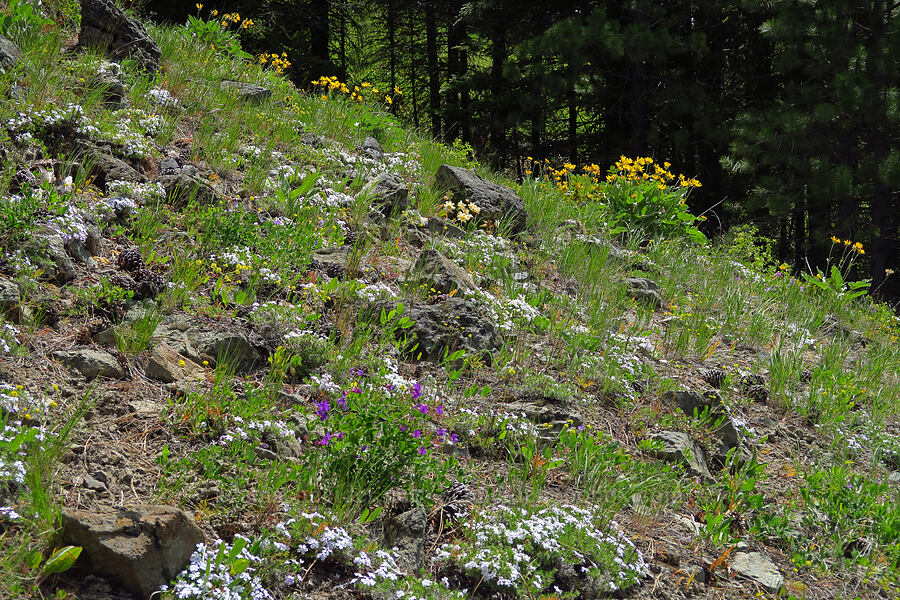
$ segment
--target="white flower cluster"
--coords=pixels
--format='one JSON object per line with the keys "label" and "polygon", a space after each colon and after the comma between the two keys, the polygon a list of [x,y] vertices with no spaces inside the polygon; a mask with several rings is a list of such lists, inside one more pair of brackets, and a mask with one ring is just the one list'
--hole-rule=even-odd
{"label": "white flower cluster", "polygon": [[[13,324],[4,322],[0,328],[0,354],[6,354],[11,352],[13,346],[10,344],[17,344],[17,339],[14,337],[21,333]],[[0,388],[0,402],[2,402],[3,394],[2,388]]]}
{"label": "white flower cluster", "polygon": [[144,183],[121,181],[123,180],[113,180],[107,184],[108,192],[113,195],[124,196],[138,202],[142,202],[151,199],[163,198],[165,195],[165,191],[161,183],[157,182]]}
{"label": "white flower cluster", "polygon": [[[234,557],[234,561],[242,559],[249,562],[249,567],[234,575],[231,562],[219,558],[230,555],[232,546],[218,539],[212,546],[212,550],[205,544],[199,544],[191,557],[188,567],[178,575],[170,590],[177,599],[218,600],[268,600],[274,598],[272,594],[264,588],[259,578],[254,575],[261,559],[253,554],[245,547]],[[160,591],[169,591],[169,586],[163,586]]]}
{"label": "white flower cluster", "polygon": [[480,574],[485,581],[501,588],[523,588],[542,590],[553,582],[544,580],[542,568],[552,569],[559,559],[571,563],[582,577],[605,580],[611,592],[638,583],[648,570],[642,555],[619,529],[614,521],[601,530],[596,524],[596,516],[593,512],[574,506],[567,505],[550,507],[534,512],[524,509],[514,509],[500,505],[494,511],[480,515],[477,519],[466,524],[468,542],[441,546],[436,555],[435,561],[455,560],[467,571]]}
{"label": "white flower cluster", "polygon": [[516,434],[525,438],[537,439],[539,435],[538,426],[523,413],[512,413],[507,411],[490,409],[485,411],[477,412],[471,408],[461,407],[455,411],[462,425],[468,427],[470,436],[476,435],[478,429],[492,428],[501,429]]}
{"label": "white flower cluster", "polygon": [[284,438],[296,439],[296,435],[290,425],[283,421],[278,420],[272,421],[268,420],[244,422],[244,419],[238,416],[232,417],[236,425],[224,433],[216,443],[223,446],[235,440],[248,440],[252,438],[251,432],[256,432],[260,433],[268,431],[272,432],[279,437]]}
{"label": "white flower cluster", "polygon": [[[45,410],[49,405],[49,401],[44,397],[36,398],[20,385],[0,384],[0,410],[8,414],[26,414]],[[6,324],[4,329],[18,332],[12,325]]]}
{"label": "white flower cluster", "polygon": [[65,243],[75,240],[82,242],[86,241],[88,234],[88,229],[85,223],[86,217],[79,208],[73,205],[69,205],[64,214],[54,217],[47,222],[47,226],[54,232],[62,238]]}
{"label": "white flower cluster", "polygon": [[370,302],[386,299],[394,300],[400,298],[399,293],[389,286],[380,282],[365,285],[356,291],[357,296]]}
{"label": "white flower cluster", "polygon": [[321,375],[312,375],[310,378],[310,382],[318,388],[320,392],[324,392],[332,394],[337,394],[341,392],[341,387],[333,379],[330,373],[326,372]]}
{"label": "white flower cluster", "polygon": [[174,108],[178,106],[179,102],[168,90],[161,88],[155,88],[147,92],[153,102],[164,108]]}
{"label": "white flower cluster", "polygon": [[358,584],[367,587],[373,587],[383,581],[397,581],[403,577],[403,573],[396,564],[396,560],[389,552],[382,550],[377,550],[374,560],[365,552],[361,552],[354,558],[353,562],[359,568],[350,583]]}
{"label": "white flower cluster", "polygon": [[353,539],[344,528],[328,526],[328,520],[318,512],[304,513],[299,514],[299,519],[290,518],[275,525],[275,532],[279,535],[277,540],[270,539],[265,541],[263,545],[283,551],[292,546],[302,556],[314,554],[317,561],[325,560],[334,555],[343,553],[347,550],[353,548]]}
{"label": "white flower cluster", "polygon": [[20,485],[25,485],[27,470],[24,460],[29,452],[35,452],[39,453],[44,451],[43,442],[47,440],[48,434],[43,427],[28,427],[22,421],[16,420],[0,424],[0,486],[5,487],[8,482]]}
{"label": "white flower cluster", "polygon": [[465,223],[481,212],[481,208],[472,202],[467,202],[459,201],[455,203],[450,198],[442,204],[442,207],[448,217],[461,223]]}

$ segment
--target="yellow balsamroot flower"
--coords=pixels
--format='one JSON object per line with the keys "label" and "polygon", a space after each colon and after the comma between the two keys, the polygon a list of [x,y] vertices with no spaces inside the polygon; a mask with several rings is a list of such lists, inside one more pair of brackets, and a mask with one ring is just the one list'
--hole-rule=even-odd
{"label": "yellow balsamroot flower", "polygon": [[203,4],[199,3],[196,3],[195,5],[198,11],[203,9]]}
{"label": "yellow balsamroot flower", "polygon": [[835,236],[833,234],[830,239],[831,239],[832,243],[833,243],[837,244],[841,242],[841,240]]}

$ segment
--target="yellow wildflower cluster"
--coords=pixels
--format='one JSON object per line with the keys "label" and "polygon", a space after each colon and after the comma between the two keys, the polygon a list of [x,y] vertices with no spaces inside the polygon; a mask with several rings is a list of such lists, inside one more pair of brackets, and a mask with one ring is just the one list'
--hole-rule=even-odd
{"label": "yellow wildflower cluster", "polygon": [[[610,183],[618,181],[639,181],[643,180],[656,181],[660,189],[664,188],[677,178],[669,169],[672,163],[664,162],[661,166],[650,157],[639,157],[635,159],[631,159],[625,156],[621,156],[614,166],[615,171],[606,176],[606,181]],[[679,187],[701,187],[701,183],[697,179],[685,177],[682,173],[677,176]]]}
{"label": "yellow wildflower cluster", "polygon": [[866,253],[861,242],[855,242],[855,243],[848,239],[841,240],[835,236],[831,236],[831,240],[833,244],[842,244],[858,254],[862,255]]}
{"label": "yellow wildflower cluster", "polygon": [[[323,76],[311,82],[313,86],[321,88],[325,92],[338,92],[349,96],[352,101],[362,102],[369,95],[378,96],[381,92],[379,89],[367,81],[355,86],[351,89],[346,83],[340,82],[336,76]],[[388,105],[393,104],[395,98],[403,93],[395,86],[393,96],[386,94],[385,101]],[[323,101],[327,99],[327,94],[322,96]]]}
{"label": "yellow wildflower cluster", "polygon": [[259,62],[264,66],[268,66],[280,74],[291,67],[291,62],[288,60],[286,52],[282,52],[281,56],[274,53],[268,54],[264,53],[258,56]]}

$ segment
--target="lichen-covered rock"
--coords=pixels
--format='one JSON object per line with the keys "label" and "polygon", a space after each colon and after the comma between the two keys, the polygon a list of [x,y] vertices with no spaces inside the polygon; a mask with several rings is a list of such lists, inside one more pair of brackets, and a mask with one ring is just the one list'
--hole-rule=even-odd
{"label": "lichen-covered rock", "polygon": [[87,510],[62,510],[62,535],[65,543],[84,548],[76,564],[76,570],[111,578],[135,595],[149,599],[162,585],[166,585],[184,569],[196,547],[205,538],[191,516],[180,510],[169,506],[144,506],[136,508],[107,508]]}
{"label": "lichen-covered rock", "polygon": [[474,203],[481,211],[473,216],[473,222],[482,222],[494,221],[507,223],[513,235],[524,231],[527,221],[527,213],[524,202],[514,191],[509,188],[487,181],[471,170],[442,164],[436,173],[436,181],[439,186],[447,188],[453,195],[455,201],[465,201]]}
{"label": "lichen-covered rock", "polygon": [[681,462],[686,466],[691,473],[701,476],[708,480],[714,480],[706,461],[705,452],[701,444],[683,432],[669,431],[661,431],[651,435],[650,439],[660,443],[661,447],[655,454],[665,460]]}
{"label": "lichen-covered rock", "polygon": [[0,35],[0,69],[4,72],[14,66],[18,61],[21,55],[21,52],[16,44],[7,38]]}
{"label": "lichen-covered rock", "polygon": [[150,73],[154,73],[158,70],[161,53],[160,47],[149,35],[141,23],[129,17],[110,0],[81,0],[81,27],[79,35],[79,47],[95,49],[106,54],[112,60],[118,62],[127,58],[133,59],[139,67]]}
{"label": "lichen-covered rock", "polygon": [[407,279],[410,282],[425,286],[427,292],[432,292],[448,294],[457,292],[461,297],[470,294],[478,288],[469,274],[438,251],[434,249],[427,249],[421,252]]}
{"label": "lichen-covered rock", "polygon": [[272,90],[258,85],[243,82],[228,80],[223,80],[220,85],[223,90],[228,90],[234,93],[240,98],[246,101],[261,103],[269,99],[272,94]]}
{"label": "lichen-covered rock", "polygon": [[94,379],[99,376],[114,378],[119,378],[123,376],[123,371],[117,360],[106,352],[90,349],[79,349],[67,351],[58,351],[53,354],[54,358],[70,368],[77,370],[88,380]]}
{"label": "lichen-covered rock", "polygon": [[407,307],[404,313],[414,324],[406,331],[412,338],[417,347],[409,349],[412,358],[439,362],[456,350],[463,350],[468,353],[484,355],[489,360],[491,351],[500,349],[502,342],[498,327],[489,317],[483,309],[469,299],[453,297],[438,304],[431,305],[421,304],[413,304]]}

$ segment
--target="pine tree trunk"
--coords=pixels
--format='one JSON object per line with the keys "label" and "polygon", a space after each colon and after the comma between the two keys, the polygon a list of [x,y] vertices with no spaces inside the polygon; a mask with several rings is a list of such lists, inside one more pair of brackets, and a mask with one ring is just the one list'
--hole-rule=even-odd
{"label": "pine tree trunk", "polygon": [[429,89],[429,110],[431,117],[432,136],[437,140],[441,136],[440,70],[437,53],[437,30],[434,5],[434,0],[426,0],[424,4],[426,27],[426,59],[428,71]]}

